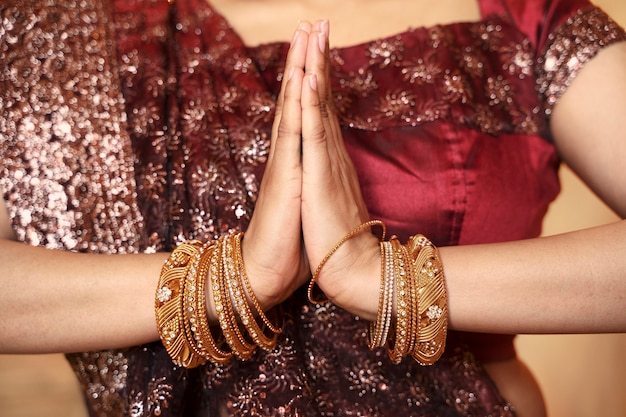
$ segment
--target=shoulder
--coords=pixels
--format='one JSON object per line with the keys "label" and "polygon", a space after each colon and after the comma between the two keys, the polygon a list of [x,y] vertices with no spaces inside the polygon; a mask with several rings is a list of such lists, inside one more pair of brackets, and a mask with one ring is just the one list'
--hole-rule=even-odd
{"label": "shoulder", "polygon": [[550,34],[582,10],[596,8],[589,0],[527,0],[523,1],[517,0],[484,0],[480,2],[483,17],[496,15],[512,22],[527,37],[537,50],[542,50]]}

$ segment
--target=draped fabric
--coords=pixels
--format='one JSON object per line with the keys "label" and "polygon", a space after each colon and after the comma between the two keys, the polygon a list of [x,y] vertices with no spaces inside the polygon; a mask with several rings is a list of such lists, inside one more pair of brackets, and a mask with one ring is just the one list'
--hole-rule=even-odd
{"label": "draped fabric", "polygon": [[[280,42],[250,48],[206,0],[6,1],[0,5],[0,152],[2,159],[0,182],[17,237],[27,243],[57,249],[104,253],[128,253],[170,250],[186,238],[212,239],[235,229],[244,231],[251,216],[270,145],[270,130],[288,45]],[[384,220],[390,232],[404,238],[422,232],[438,245],[460,245],[537,237],[548,205],[558,193],[558,158],[549,134],[550,111],[583,65],[605,46],[626,39],[625,33],[600,10],[583,0],[483,1],[481,21],[409,29],[393,36],[331,51],[333,89],[346,144],[356,167],[371,217]],[[514,357],[513,336],[450,333],[448,351],[436,365],[424,368],[408,358],[399,365],[390,364],[383,350],[369,352],[366,343],[367,323],[331,305],[310,306],[301,290],[285,302],[287,326],[275,351],[257,353],[252,359],[219,366],[209,364],[190,371],[174,366],[159,342],[124,350],[67,355],[83,387],[91,416],[345,415],[510,416],[513,412],[480,365],[481,361]]]}

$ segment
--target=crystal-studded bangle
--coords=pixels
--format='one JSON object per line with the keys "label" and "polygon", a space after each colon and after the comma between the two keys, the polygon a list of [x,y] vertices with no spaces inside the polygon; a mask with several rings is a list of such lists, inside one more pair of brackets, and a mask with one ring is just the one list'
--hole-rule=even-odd
{"label": "crystal-studded bangle", "polygon": [[[224,335],[234,354],[241,359],[245,360],[250,358],[257,346],[247,339],[244,333],[240,329],[235,310],[233,300],[233,296],[230,290],[230,280],[238,279],[235,269],[235,263],[233,257],[233,246],[231,240],[227,236],[220,239],[222,258],[222,267],[217,280],[219,285],[220,303],[216,298],[216,308],[218,311],[218,319]],[[216,292],[214,289],[214,297]]]}
{"label": "crystal-studded bangle", "polygon": [[164,264],[160,276],[155,299],[155,313],[159,335],[166,350],[176,365],[187,367],[198,364],[198,356],[194,351],[187,338],[185,327],[184,300],[184,290],[186,278],[189,273],[192,259],[202,245],[201,241],[193,240],[181,244],[174,250]]}
{"label": "crystal-studded bangle", "polygon": [[201,267],[201,261],[210,245],[204,243],[191,258],[187,272],[185,276],[181,299],[182,299],[183,324],[186,340],[193,354],[184,365],[186,368],[193,368],[207,361],[207,356],[202,346],[202,342],[198,340],[197,328],[196,324],[199,315],[206,314],[206,309],[198,310],[196,301],[198,296],[198,284],[206,279],[206,274]]}
{"label": "crystal-studded bangle", "polygon": [[393,363],[400,363],[403,357],[408,353],[409,339],[413,332],[411,328],[414,324],[411,321],[411,312],[413,307],[410,302],[411,300],[411,290],[409,286],[413,279],[407,275],[412,271],[408,266],[410,260],[405,258],[405,253],[402,249],[402,245],[394,235],[390,240],[393,250],[393,266],[395,271],[396,287],[395,285],[396,307],[396,322],[392,340],[389,340],[388,353],[390,358]]}
{"label": "crystal-studded bangle", "polygon": [[[260,347],[265,350],[272,350],[276,345],[278,336],[278,332],[271,332],[270,336],[266,335],[257,322],[249,305],[248,299],[248,295],[244,289],[243,280],[246,275],[241,252],[241,232],[235,232],[228,239],[232,241],[233,257],[236,272],[229,281],[229,289],[234,300],[234,304],[244,326],[254,342]],[[265,315],[252,291],[250,291],[252,302],[257,312],[263,318],[265,322],[269,323],[269,319]]]}
{"label": "crystal-studded bangle", "polygon": [[393,248],[389,241],[380,242],[381,270],[379,301],[377,316],[376,322],[370,322],[369,333],[369,341],[368,345],[370,349],[385,346],[388,337],[392,319],[394,295],[395,291],[395,273],[393,265]]}
{"label": "crystal-studded bangle", "polygon": [[446,342],[448,319],[447,297],[444,272],[437,248],[424,235],[415,235],[408,240],[407,247],[413,260],[417,278],[419,306],[418,314],[419,324],[418,340],[412,355],[421,365],[430,365],[436,362],[444,352]]}
{"label": "crystal-studded bangle", "polygon": [[407,275],[409,291],[409,303],[411,307],[410,318],[411,324],[410,328],[409,341],[407,348],[407,352],[413,352],[416,348],[418,342],[419,326],[420,326],[419,319],[419,308],[418,285],[418,278],[413,259],[406,245],[402,245],[401,247],[406,261]]}

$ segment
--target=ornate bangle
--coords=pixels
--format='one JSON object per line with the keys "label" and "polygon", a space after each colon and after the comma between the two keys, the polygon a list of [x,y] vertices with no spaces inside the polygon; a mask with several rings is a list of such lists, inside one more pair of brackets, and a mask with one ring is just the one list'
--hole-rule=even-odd
{"label": "ornate bangle", "polygon": [[[250,358],[258,346],[269,351],[276,346],[278,334],[282,332],[282,325],[274,325],[262,310],[246,275],[241,250],[241,232],[234,232],[213,242],[205,243],[195,240],[184,242],[175,249],[162,267],[155,299],[155,313],[159,335],[169,355],[177,365],[192,368],[206,362],[224,363],[236,356],[244,360]],[[207,318],[207,284],[210,288],[221,333],[216,338]],[[279,308],[271,309],[272,318],[282,319]],[[252,307],[265,326],[262,330],[253,312]]]}
{"label": "ornate bangle", "polygon": [[407,352],[412,352],[416,349],[420,323],[419,322],[419,308],[418,285],[418,280],[413,259],[406,245],[402,245],[401,248],[404,254],[406,262],[408,285],[410,293],[409,295],[410,299],[409,304],[411,307],[410,318],[411,324],[410,329],[410,333],[408,337],[409,341],[409,345],[407,347]]}
{"label": "ornate bangle", "polygon": [[419,306],[418,314],[419,324],[418,340],[412,355],[421,365],[430,365],[436,362],[444,352],[447,332],[448,316],[447,298],[443,268],[437,249],[424,235],[417,235],[410,238],[407,246],[414,262],[417,275]]}
{"label": "ornate bangle", "polygon": [[413,280],[409,275],[411,269],[407,268],[410,260],[405,257],[406,252],[402,250],[402,246],[397,237],[393,236],[390,240],[393,250],[393,265],[396,277],[396,325],[393,339],[389,341],[388,352],[389,356],[393,363],[399,364],[403,357],[409,352],[410,338],[414,324],[411,320],[413,306],[411,304],[411,290],[410,285]]}
{"label": "ornate bangle", "polygon": [[202,245],[198,240],[193,240],[181,244],[173,251],[162,267],[155,300],[155,313],[159,335],[166,350],[175,364],[186,367],[195,366],[199,363],[198,355],[194,351],[187,337],[185,326],[184,301],[184,290],[186,278],[190,270],[190,262]]}
{"label": "ornate bangle", "polygon": [[193,368],[207,361],[206,355],[202,347],[202,343],[197,340],[196,327],[197,318],[199,314],[206,314],[206,309],[198,310],[196,301],[199,295],[197,291],[199,283],[205,279],[206,273],[203,274],[200,266],[200,262],[204,254],[208,248],[209,244],[203,244],[191,258],[188,270],[184,280],[184,284],[181,299],[182,299],[183,327],[185,332],[186,340],[193,353],[184,365],[186,368]]}
{"label": "ornate bangle", "polygon": [[[447,299],[443,269],[436,247],[422,235],[417,235],[410,238],[406,245],[402,245],[396,237],[392,236],[388,242],[381,242],[381,278],[378,310],[376,321],[369,324],[368,346],[372,349],[385,345],[390,359],[394,363],[399,363],[405,355],[410,355],[422,365],[431,365],[439,359],[444,352],[447,333]],[[391,325],[394,298],[396,307],[395,326]]]}

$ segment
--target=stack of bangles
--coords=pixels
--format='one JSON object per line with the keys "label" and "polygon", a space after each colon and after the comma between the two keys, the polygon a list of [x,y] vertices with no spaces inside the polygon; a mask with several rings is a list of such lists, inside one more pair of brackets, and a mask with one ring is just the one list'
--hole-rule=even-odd
{"label": "stack of bangles", "polygon": [[[263,311],[253,292],[244,267],[241,251],[242,232],[234,232],[217,240],[206,243],[196,240],[184,242],[175,249],[163,266],[156,294],[155,307],[159,335],[169,355],[177,365],[192,368],[206,362],[225,363],[236,357],[244,360],[250,358],[257,347],[272,351],[285,324],[279,307],[270,310],[271,320]],[[380,245],[381,271],[379,303],[376,321],[370,323],[368,345],[370,349],[386,347],[392,363],[400,363],[405,355],[410,355],[422,365],[431,365],[439,359],[445,348],[448,318],[447,299],[443,269],[437,249],[428,239],[421,235],[412,236],[404,246],[395,236],[384,241],[385,227],[381,221],[374,220],[364,223],[351,231],[332,248],[314,272],[308,288],[308,300],[316,304],[327,301],[314,300],[312,296],[313,287],[323,266],[342,244],[370,226],[379,225],[384,229]],[[210,286],[219,326],[210,326],[207,319],[206,300],[206,284]]]}
{"label": "stack of bangles", "polygon": [[372,226],[379,225],[383,230],[380,246],[381,260],[381,273],[377,321],[370,323],[368,345],[370,349],[385,347],[392,362],[397,364],[401,362],[404,356],[409,355],[422,365],[432,365],[441,357],[445,348],[447,334],[448,316],[447,297],[444,272],[437,248],[423,235],[412,236],[404,246],[395,235],[385,242],[385,224],[378,220],[373,220],[364,223],[354,229],[338,242],[321,262],[315,271],[309,285],[308,297],[310,302],[318,304],[325,301],[314,300],[312,294],[314,285],[323,265],[340,246],[358,233]]}
{"label": "stack of bangles", "polygon": [[[275,325],[263,311],[253,292],[244,267],[241,249],[242,232],[234,232],[215,241],[206,243],[196,240],[185,241],[175,249],[163,266],[156,294],[155,309],[158,330],[161,340],[174,363],[190,369],[206,362],[225,363],[235,357],[249,359],[258,346],[266,350],[272,350],[277,344],[278,335],[282,332],[283,324]],[[220,328],[210,326],[207,319],[206,300],[206,284],[210,286]],[[282,315],[278,307],[270,310],[273,320],[282,320]]]}

